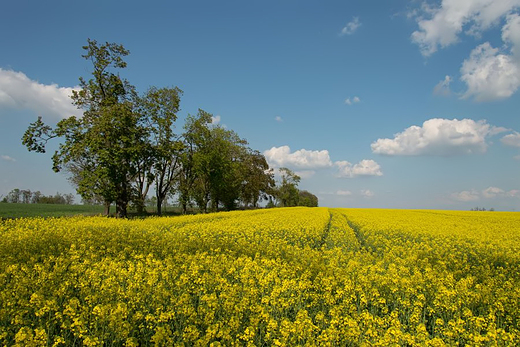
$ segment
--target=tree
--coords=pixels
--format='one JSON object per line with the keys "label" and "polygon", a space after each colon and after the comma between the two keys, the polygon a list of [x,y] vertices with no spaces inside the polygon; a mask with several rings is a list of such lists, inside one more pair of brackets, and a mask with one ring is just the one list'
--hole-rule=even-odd
{"label": "tree", "polygon": [[140,159],[137,180],[138,196],[143,206],[150,186],[154,180],[157,202],[157,213],[161,215],[163,202],[173,187],[176,179],[180,173],[181,152],[185,146],[178,135],[174,131],[174,125],[179,110],[181,90],[177,88],[161,88],[151,87],[139,101],[139,109],[144,127],[147,131],[146,137],[147,141],[142,147],[142,155]]}
{"label": "tree", "polygon": [[277,187],[275,194],[276,197],[279,201],[281,206],[284,207],[297,206],[299,201],[299,191],[297,187],[300,181],[300,177],[293,172],[289,169],[284,167],[279,169],[281,176],[281,183],[279,187]]}
{"label": "tree", "polygon": [[177,185],[179,202],[185,214],[188,206],[193,200],[202,212],[216,211],[220,208],[231,210],[237,208],[240,203],[255,206],[260,198],[266,198],[274,184],[273,175],[263,155],[247,147],[247,141],[239,137],[235,132],[212,124],[212,115],[200,109],[197,116],[188,116],[184,129],[184,147],[181,157],[181,163]]}
{"label": "tree", "polygon": [[31,201],[32,192],[29,190],[21,190],[22,202],[25,204],[29,204]]}
{"label": "tree", "polygon": [[31,203],[39,203],[40,201],[40,199],[42,195],[40,191],[37,191],[32,193]]}
{"label": "tree", "polygon": [[184,127],[183,137],[185,146],[181,156],[181,169],[178,182],[179,198],[182,207],[183,213],[186,213],[187,206],[193,198],[200,210],[206,213],[208,204],[210,197],[209,174],[209,163],[206,149],[210,135],[209,125],[212,123],[211,114],[199,109],[197,116],[188,115]]}
{"label": "tree", "polygon": [[102,197],[105,202],[116,201],[116,212],[118,217],[126,217],[127,207],[133,193],[131,183],[135,174],[135,162],[139,154],[139,141],[143,131],[138,127],[139,115],[134,112],[135,88],[111,70],[126,68],[126,62],[122,59],[130,53],[121,45],[110,43],[100,45],[94,40],[88,39],[88,45],[83,47],[86,52],[82,57],[91,61],[93,66],[92,78],[87,81],[80,76],[80,91],[73,91],[72,100],[74,105],[83,110],[83,116],[79,119],[73,116],[59,122],[54,129],[42,122],[41,117],[29,126],[23,137],[22,142],[30,151],[45,152],[45,145],[51,138],[62,137],[63,141],[53,156],[53,168],[56,172],[75,166],[78,170],[77,184],[78,192],[83,198]]}
{"label": "tree", "polygon": [[299,193],[299,201],[298,206],[317,207],[318,205],[318,198],[313,194],[305,190],[300,190]]}
{"label": "tree", "polygon": [[269,168],[269,166],[264,156],[259,152],[248,148],[242,160],[241,185],[240,197],[246,209],[249,205],[256,209],[260,200],[268,200],[269,194],[271,194],[275,184],[273,170]]}
{"label": "tree", "polygon": [[218,125],[212,127],[210,130],[209,142],[205,148],[205,153],[209,162],[209,182],[211,198],[211,211],[217,211],[221,203],[226,210],[235,209],[240,196],[241,174],[242,159],[245,153],[247,142],[239,137],[234,131],[225,129]]}
{"label": "tree", "polygon": [[16,188],[9,192],[6,198],[7,202],[12,203],[20,203],[21,197],[21,193],[20,189]]}

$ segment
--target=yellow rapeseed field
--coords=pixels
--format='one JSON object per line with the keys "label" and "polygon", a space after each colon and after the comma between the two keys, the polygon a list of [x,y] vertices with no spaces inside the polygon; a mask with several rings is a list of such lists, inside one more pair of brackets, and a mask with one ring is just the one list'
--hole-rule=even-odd
{"label": "yellow rapeseed field", "polygon": [[287,346],[296,345],[351,346],[390,345],[433,346],[520,346],[520,213],[338,209],[300,207],[138,220],[120,220],[95,217],[0,220],[0,345],[37,346],[193,346],[222,345]]}

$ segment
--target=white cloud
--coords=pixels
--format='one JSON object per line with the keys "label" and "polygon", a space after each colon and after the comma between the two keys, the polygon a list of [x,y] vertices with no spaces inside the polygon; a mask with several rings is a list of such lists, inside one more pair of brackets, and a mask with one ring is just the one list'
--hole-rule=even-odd
{"label": "white cloud", "polygon": [[502,40],[507,44],[511,45],[511,49],[512,55],[517,61],[520,60],[520,15],[517,13],[512,13],[507,16],[506,23],[502,29]]}
{"label": "white cloud", "polygon": [[211,119],[211,123],[212,125],[216,125],[220,123],[221,119],[221,116],[219,115],[215,115],[217,116],[212,116]]}
{"label": "white cloud", "polygon": [[422,126],[412,126],[399,133],[395,134],[393,139],[385,138],[381,138],[371,144],[373,153],[388,155],[450,155],[463,154],[482,153],[486,152],[488,145],[485,138],[506,130],[507,129],[491,126],[485,120],[475,121],[470,119],[454,120],[435,118],[424,122]]}
{"label": "white cloud", "polygon": [[359,27],[361,26],[361,22],[360,22],[358,17],[354,17],[353,20],[346,24],[345,27],[343,27],[340,33],[340,36],[349,35],[351,35],[356,32]]}
{"label": "white cloud", "polygon": [[70,96],[74,88],[64,87],[60,87],[56,84],[46,85],[30,79],[23,73],[10,70],[5,70],[0,68],[0,107],[6,107],[23,110],[29,110],[33,111],[39,115],[56,119],[61,119],[69,117],[73,115],[80,117],[83,113],[73,105]]}
{"label": "white cloud", "polygon": [[338,168],[338,172],[337,177],[344,178],[352,178],[362,176],[382,176],[383,174],[381,168],[379,164],[373,160],[365,159],[354,165],[347,161],[338,161],[334,163]]}
{"label": "white cloud", "polygon": [[367,198],[370,198],[374,196],[376,194],[370,190],[361,190],[361,195]]}
{"label": "white cloud", "polygon": [[282,122],[283,120],[281,116],[276,116],[275,119],[277,122]]}
{"label": "white cloud", "polygon": [[429,56],[434,53],[440,48],[444,48],[459,42],[459,36],[464,30],[466,34],[477,36],[484,31],[488,29],[520,6],[520,0],[480,0],[476,1],[460,0],[442,0],[440,6],[432,7],[424,6],[416,18],[419,29],[412,33],[411,40],[419,46],[421,53],[425,56]]}
{"label": "white cloud", "polygon": [[440,81],[434,88],[434,94],[436,95],[447,96],[451,95],[450,84],[452,82],[452,78],[448,75],[446,75],[444,80]]}
{"label": "white cloud", "polygon": [[520,147],[520,133],[518,132],[514,132],[513,134],[509,134],[504,136],[501,140],[501,142],[505,145],[513,147]]}
{"label": "white cloud", "polygon": [[501,189],[496,187],[490,187],[482,191],[483,196],[486,198],[495,198],[495,197],[504,195],[505,191]]}
{"label": "white cloud", "polygon": [[311,150],[301,149],[291,153],[291,150],[289,146],[283,146],[279,147],[273,147],[263,153],[267,160],[270,166],[279,167],[289,167],[301,169],[315,169],[329,167],[333,165],[330,159],[329,152],[326,150],[317,151],[319,150]]}
{"label": "white cloud", "polygon": [[16,162],[16,159],[13,158],[7,155],[1,155],[0,158],[5,161]]}
{"label": "white cloud", "polygon": [[[498,100],[509,97],[517,91],[520,86],[520,15],[516,12],[520,7],[520,0],[444,0],[437,6],[430,7],[423,6],[422,11],[414,11],[419,29],[412,34],[412,41],[418,45],[423,55],[428,57],[440,48],[445,48],[458,42],[462,33],[478,37],[487,30],[505,20],[502,30],[502,38],[504,45],[502,49],[495,48],[488,42],[482,43],[472,50],[469,57],[463,61],[460,71],[461,75],[460,80],[466,84],[466,89],[461,98],[474,100],[480,102]],[[444,95],[446,84],[442,82],[435,87],[434,93]]]}
{"label": "white cloud", "polygon": [[463,62],[461,69],[461,80],[466,83],[467,90],[462,96],[463,99],[472,98],[476,101],[489,101],[507,98],[511,96],[517,90],[520,85],[520,68],[510,55],[501,54],[487,42],[478,46],[471,52],[470,57]]}
{"label": "white cloud", "polygon": [[350,105],[354,104],[355,103],[359,103],[361,101],[359,97],[357,96],[355,96],[351,99],[349,96],[346,100],[345,98],[345,104]]}
{"label": "white cloud", "polygon": [[478,200],[479,198],[479,194],[476,190],[472,190],[470,191],[464,191],[453,193],[451,194],[451,198],[455,200],[465,202]]}
{"label": "white cloud", "polygon": [[336,195],[341,196],[351,196],[352,194],[352,192],[347,190],[338,190],[336,193]]}

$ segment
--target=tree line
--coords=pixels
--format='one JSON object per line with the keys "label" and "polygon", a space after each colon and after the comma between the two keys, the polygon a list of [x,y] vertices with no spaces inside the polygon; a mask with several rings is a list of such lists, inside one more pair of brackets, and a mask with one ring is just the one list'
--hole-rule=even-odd
{"label": "tree line", "polygon": [[54,195],[45,195],[38,191],[32,192],[31,190],[15,188],[8,193],[1,201],[3,203],[13,203],[36,204],[63,204],[72,205],[74,202],[74,194],[62,194],[58,192]]}
{"label": "tree line", "polygon": [[80,77],[79,90],[72,92],[72,103],[84,112],[81,118],[72,116],[58,122],[54,128],[44,123],[40,117],[28,127],[21,141],[31,151],[45,153],[47,141],[56,138],[62,139],[52,158],[54,172],[66,171],[70,181],[84,201],[103,204],[108,215],[111,204],[115,203],[117,217],[126,217],[128,205],[133,205],[141,213],[144,209],[147,195],[153,186],[155,192],[158,215],[165,200],[170,196],[176,196],[184,214],[188,207],[196,205],[201,212],[216,211],[220,209],[231,210],[240,207],[257,207],[260,201],[269,201],[268,206],[295,206],[301,204],[317,206],[317,198],[309,192],[300,192],[297,187],[300,177],[285,168],[281,169],[282,179],[278,186],[275,181],[274,173],[261,153],[248,147],[247,141],[234,132],[212,122],[212,114],[200,109],[196,115],[187,115],[182,133],[177,133],[175,125],[180,107],[181,90],[177,87],[165,88],[150,87],[145,93],[139,94],[134,86],[118,73],[127,66],[124,59],[130,52],[121,45],[113,43],[100,44],[89,38],[82,57],[92,63],[91,79]]}

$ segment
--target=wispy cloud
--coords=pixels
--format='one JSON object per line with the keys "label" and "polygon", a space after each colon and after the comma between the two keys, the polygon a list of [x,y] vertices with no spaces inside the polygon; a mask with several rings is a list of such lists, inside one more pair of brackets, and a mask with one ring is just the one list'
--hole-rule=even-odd
{"label": "wispy cloud", "polygon": [[338,190],[337,192],[336,190],[336,195],[341,196],[352,196],[352,192],[347,190]]}
{"label": "wispy cloud", "polygon": [[355,96],[351,99],[349,96],[346,100],[345,98],[345,104],[350,105],[354,104],[355,103],[359,103],[361,101],[359,97],[357,96]]}
{"label": "wispy cloud", "polygon": [[446,75],[444,80],[440,81],[434,88],[433,94],[437,95],[444,96],[449,96],[451,95],[450,84],[452,82],[452,78],[448,75]]}
{"label": "wispy cloud", "polygon": [[23,110],[30,110],[40,115],[58,120],[72,116],[81,116],[82,112],[73,105],[70,96],[75,88],[65,87],[60,87],[55,84],[46,85],[30,79],[23,73],[10,70],[5,70],[0,68],[0,107],[5,107]]}
{"label": "wispy cloud", "polygon": [[362,25],[358,17],[355,17],[343,27],[340,33],[340,36],[350,35],[354,34],[361,25]]}
{"label": "wispy cloud", "polygon": [[473,201],[484,199],[501,199],[520,198],[520,190],[516,189],[512,189],[507,191],[498,187],[491,186],[481,191],[478,191],[474,189],[457,192],[451,194],[450,196],[452,200],[464,202]]}
{"label": "wispy cloud", "polygon": [[463,202],[474,201],[479,199],[479,194],[476,190],[472,190],[470,191],[464,191],[453,193],[451,194],[451,198],[454,200]]}
{"label": "wispy cloud", "polygon": [[17,162],[15,161],[17,160],[7,155],[1,155],[0,158],[5,161],[13,162]]}
{"label": "wispy cloud", "polygon": [[375,194],[373,191],[369,190],[361,190],[361,195],[366,198],[370,198],[376,195]]}

